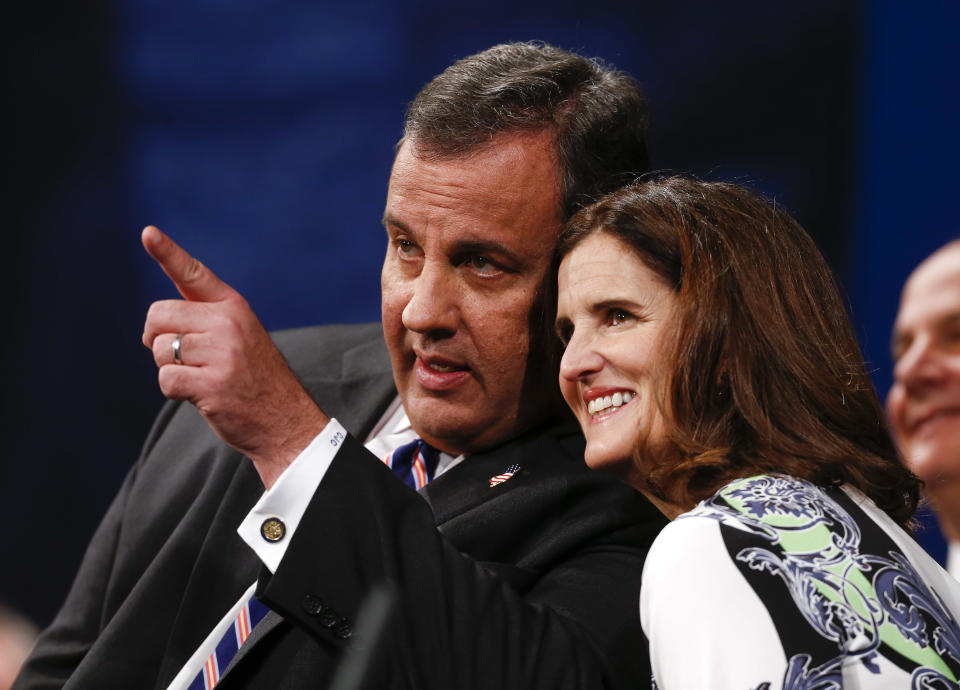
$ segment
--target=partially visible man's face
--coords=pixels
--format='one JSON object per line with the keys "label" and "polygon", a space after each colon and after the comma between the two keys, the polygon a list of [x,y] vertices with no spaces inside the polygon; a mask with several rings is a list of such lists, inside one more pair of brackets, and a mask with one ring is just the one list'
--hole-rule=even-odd
{"label": "partially visible man's face", "polygon": [[893,336],[894,382],[887,399],[888,413],[901,450],[910,468],[934,490],[938,484],[960,478],[960,240],[946,246],[924,261],[912,274],[904,288]]}
{"label": "partially visible man's face", "polygon": [[456,159],[424,160],[417,157],[415,143],[404,142],[397,155],[391,175],[384,218],[389,242],[381,276],[383,324],[397,387],[413,427],[430,443],[452,454],[477,451],[514,436],[521,413],[521,396],[530,348],[529,315],[543,280],[561,222],[557,193],[558,175],[551,139],[544,134],[500,135],[489,147]]}

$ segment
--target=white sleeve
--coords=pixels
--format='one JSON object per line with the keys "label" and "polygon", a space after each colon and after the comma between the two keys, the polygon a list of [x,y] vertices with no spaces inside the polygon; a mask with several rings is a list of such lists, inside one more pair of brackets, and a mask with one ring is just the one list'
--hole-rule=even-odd
{"label": "white sleeve", "polygon": [[672,521],[657,537],[647,557],[642,577],[640,611],[642,627],[649,641],[652,671],[658,690],[745,690],[769,681],[771,690],[781,689],[786,659],[778,634],[767,609],[742,575],[726,550],[718,521],[711,518],[690,517]]}
{"label": "white sleeve", "polygon": [[[269,570],[275,572],[298,525],[310,501],[347,434],[345,430],[336,419],[332,419],[281,475],[270,490],[265,493],[239,526],[238,534],[254,551]],[[270,541],[261,533],[266,522],[274,526]]]}
{"label": "white sleeve", "polygon": [[951,576],[960,581],[960,543],[951,541],[948,544],[948,551],[946,569]]}

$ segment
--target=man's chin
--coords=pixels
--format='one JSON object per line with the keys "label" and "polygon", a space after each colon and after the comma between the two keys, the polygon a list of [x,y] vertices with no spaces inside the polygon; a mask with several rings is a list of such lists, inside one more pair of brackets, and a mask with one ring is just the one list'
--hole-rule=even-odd
{"label": "man's chin", "polygon": [[949,493],[953,496],[960,488],[960,471],[956,470],[948,472],[943,472],[935,474],[924,480],[924,485],[923,489],[924,493],[931,497],[939,493]]}
{"label": "man's chin", "polygon": [[938,484],[955,483],[960,483],[960,444],[951,439],[951,443],[939,442],[929,440],[922,442],[915,441],[904,454],[907,459],[909,468],[929,486]]}
{"label": "man's chin", "polygon": [[413,399],[409,403],[404,400],[404,405],[413,428],[424,440],[441,450],[454,456],[474,452],[497,445],[513,435],[515,423],[505,424],[504,417],[478,416],[475,407],[460,405],[450,401]]}

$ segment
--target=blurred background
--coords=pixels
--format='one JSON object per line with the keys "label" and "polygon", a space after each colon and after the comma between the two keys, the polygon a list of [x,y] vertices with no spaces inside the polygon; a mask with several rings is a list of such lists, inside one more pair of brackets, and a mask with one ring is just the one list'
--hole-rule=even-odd
{"label": "blurred background", "polygon": [[72,3],[18,3],[8,11],[3,44],[8,67],[7,212],[1,251],[4,312],[0,509],[10,529],[0,546],[0,601],[44,626],[57,611],[95,526],[111,501],[162,403],[151,355],[139,342],[148,303],[175,293],[138,245],[140,228],[158,224],[246,296],[268,328],[375,320],[379,316],[378,275],[385,244],[379,222],[391,160],[406,104],[423,84],[456,59],[503,41],[540,39],[611,62],[639,78],[652,100],[654,167],[747,183],[778,199],[814,235],[840,278],[881,396],[890,385],[889,337],[902,281],[921,258],[960,233],[953,209],[957,185],[960,53],[954,48],[960,8],[953,0],[902,2],[819,0],[791,3],[691,0],[671,2],[490,2],[459,7],[428,0],[339,3],[299,1],[78,0]]}

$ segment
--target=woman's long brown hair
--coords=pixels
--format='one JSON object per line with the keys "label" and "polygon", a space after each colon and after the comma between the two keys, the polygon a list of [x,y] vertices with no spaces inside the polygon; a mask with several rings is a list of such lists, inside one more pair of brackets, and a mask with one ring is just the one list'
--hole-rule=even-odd
{"label": "woman's long brown hair", "polygon": [[917,506],[920,481],[904,466],[887,428],[883,410],[869,377],[833,275],[811,238],[787,212],[741,186],[675,178],[640,182],[613,193],[577,213],[568,223],[557,250],[557,263],[586,237],[598,231],[616,237],[677,292],[679,317],[665,339],[665,385],[661,405],[670,441],[670,453],[652,459],[639,439],[634,460],[645,470],[645,486],[636,487],[682,505],[700,501],[734,478],[772,472],[789,474],[823,486],[847,482],[860,489],[902,526],[906,527]]}

